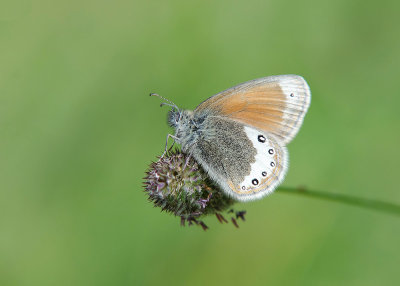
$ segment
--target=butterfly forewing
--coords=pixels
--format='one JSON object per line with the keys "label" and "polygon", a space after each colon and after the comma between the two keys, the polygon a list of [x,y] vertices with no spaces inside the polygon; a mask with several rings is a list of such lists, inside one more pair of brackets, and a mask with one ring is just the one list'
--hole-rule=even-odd
{"label": "butterfly forewing", "polygon": [[206,112],[218,116],[223,116],[244,124],[274,135],[278,139],[285,144],[291,141],[298,131],[301,125],[310,103],[311,95],[309,88],[305,80],[301,76],[293,75],[282,75],[262,78],[243,83],[222,92],[208,99],[202,103],[196,108],[195,113]]}

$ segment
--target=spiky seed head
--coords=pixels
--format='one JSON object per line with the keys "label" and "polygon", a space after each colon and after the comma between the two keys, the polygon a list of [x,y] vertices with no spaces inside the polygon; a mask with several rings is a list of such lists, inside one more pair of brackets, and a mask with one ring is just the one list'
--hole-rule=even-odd
{"label": "spiky seed head", "polygon": [[149,199],[156,207],[160,207],[164,211],[169,212],[173,214],[189,221],[204,215],[222,212],[231,206],[235,201],[227,196],[215,186],[201,167],[195,160],[179,150],[175,150],[166,154],[155,162],[151,163],[144,179],[144,187]]}

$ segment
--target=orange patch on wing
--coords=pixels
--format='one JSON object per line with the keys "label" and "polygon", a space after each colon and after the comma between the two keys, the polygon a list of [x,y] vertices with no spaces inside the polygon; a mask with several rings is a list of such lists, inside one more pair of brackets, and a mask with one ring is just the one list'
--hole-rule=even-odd
{"label": "orange patch on wing", "polygon": [[[283,114],[286,107],[285,102],[285,96],[278,84],[271,84],[267,90],[263,87],[257,86],[248,90],[244,93],[239,93],[236,95],[230,97],[230,99],[225,102],[219,102],[221,105],[220,113],[232,119],[254,127],[260,130],[267,132],[275,133],[276,130],[280,130],[283,124]],[[272,100],[280,104],[271,105]]]}

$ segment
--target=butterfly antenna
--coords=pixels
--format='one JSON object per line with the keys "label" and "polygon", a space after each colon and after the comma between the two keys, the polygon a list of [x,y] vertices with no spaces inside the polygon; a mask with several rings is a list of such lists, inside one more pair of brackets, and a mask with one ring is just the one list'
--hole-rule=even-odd
{"label": "butterfly antenna", "polygon": [[171,101],[167,99],[166,98],[161,96],[158,94],[154,93],[150,93],[150,96],[156,96],[160,98],[165,101],[167,101],[160,104],[161,108],[164,105],[170,106],[170,107],[174,108],[179,111],[179,109],[176,104],[175,104]]}

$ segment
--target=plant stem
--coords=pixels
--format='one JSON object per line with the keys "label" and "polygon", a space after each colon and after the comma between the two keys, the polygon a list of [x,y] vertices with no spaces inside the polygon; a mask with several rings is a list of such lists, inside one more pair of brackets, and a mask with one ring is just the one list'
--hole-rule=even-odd
{"label": "plant stem", "polygon": [[381,201],[377,200],[367,199],[354,196],[340,194],[336,194],[322,191],[309,190],[304,188],[284,187],[278,187],[277,191],[283,193],[302,195],[318,199],[332,201],[336,202],[373,210],[383,212],[389,213],[395,215],[400,216],[400,205],[395,204]]}

